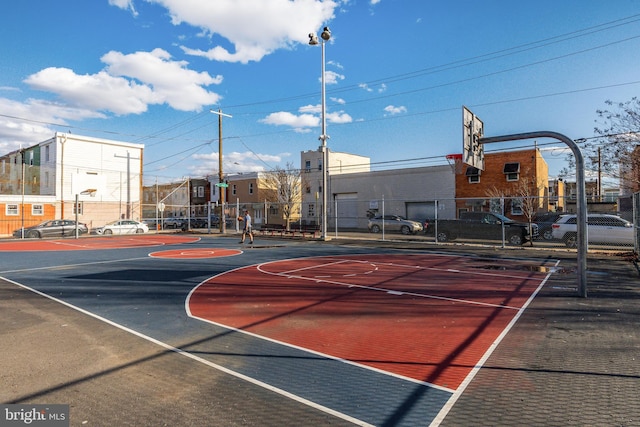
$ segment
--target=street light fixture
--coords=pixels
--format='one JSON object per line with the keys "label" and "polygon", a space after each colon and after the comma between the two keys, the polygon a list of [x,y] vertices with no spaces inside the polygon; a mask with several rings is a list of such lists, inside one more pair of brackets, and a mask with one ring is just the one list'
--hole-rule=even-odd
{"label": "street light fixture", "polygon": [[321,34],[322,42],[319,42],[318,37],[313,33],[309,33],[309,45],[321,45],[321,134],[319,138],[321,142],[322,161],[323,165],[322,172],[322,217],[321,236],[322,240],[327,240],[327,215],[328,195],[327,191],[328,171],[328,152],[326,140],[330,137],[326,133],[326,102],[325,79],[325,44],[331,37],[331,30],[325,26]]}

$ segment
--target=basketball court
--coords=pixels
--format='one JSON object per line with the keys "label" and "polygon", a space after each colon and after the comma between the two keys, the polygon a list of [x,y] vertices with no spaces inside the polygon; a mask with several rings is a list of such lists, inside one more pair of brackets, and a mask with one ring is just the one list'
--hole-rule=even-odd
{"label": "basketball court", "polygon": [[237,238],[218,238],[175,235],[139,235],[41,241],[0,242],[0,277],[73,307],[208,366],[357,425],[438,425],[498,344],[521,315],[558,264],[553,260],[488,258],[376,248],[332,246],[314,242],[269,240],[269,245],[237,245]]}

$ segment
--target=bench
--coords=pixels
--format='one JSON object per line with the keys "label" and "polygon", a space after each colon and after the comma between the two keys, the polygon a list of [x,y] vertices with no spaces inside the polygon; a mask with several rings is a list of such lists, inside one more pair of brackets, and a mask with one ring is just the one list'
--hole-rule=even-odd
{"label": "bench", "polygon": [[297,226],[291,226],[290,230],[286,230],[285,226],[281,224],[262,224],[258,231],[263,235],[267,235],[274,236],[278,234],[282,237],[295,237],[299,236],[305,238],[308,236],[311,237],[316,238],[319,231],[319,227],[311,225]]}

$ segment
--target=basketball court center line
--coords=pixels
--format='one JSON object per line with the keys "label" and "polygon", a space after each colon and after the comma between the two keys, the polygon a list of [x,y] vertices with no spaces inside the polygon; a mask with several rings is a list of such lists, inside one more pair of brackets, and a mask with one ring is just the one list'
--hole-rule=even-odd
{"label": "basketball court center line", "polygon": [[398,291],[385,288],[380,288],[369,286],[324,279],[312,278],[281,273],[273,273],[261,269],[261,266],[266,264],[261,264],[257,266],[258,271],[271,275],[277,276],[289,279],[300,279],[304,281],[310,281],[318,283],[327,283],[350,288],[357,288],[379,292],[383,292],[394,295],[405,295],[428,299],[443,300],[443,301],[458,302],[463,304],[476,305],[486,307],[500,308],[518,310],[521,308],[506,305],[486,303],[476,301],[445,297],[434,295],[423,294],[412,292]]}
{"label": "basketball court center line", "polygon": [[[513,327],[543,287],[552,273],[550,271],[544,279],[523,305],[522,307],[491,345],[464,380],[455,391],[436,416],[429,427],[436,427],[440,425],[456,402],[479,371],[504,338]],[[556,259],[555,266],[557,267],[561,262]]]}
{"label": "basketball court center line", "polygon": [[395,378],[447,392],[453,393],[453,389],[393,373],[370,366],[361,364],[331,355],[271,338],[231,326],[193,315],[189,307],[189,302],[195,292],[202,286],[206,285],[213,280],[228,273],[239,271],[250,266],[236,268],[216,275],[200,283],[191,290],[185,300],[185,311],[189,317],[195,319],[221,327],[230,330],[274,343],[280,345],[292,348],[350,365],[367,370],[379,373],[386,376],[390,376]]}
{"label": "basketball court center line", "polygon": [[156,339],[93,313],[37,290],[4,277],[0,276],[1,279],[68,307],[117,328],[134,335],[175,353],[184,356],[202,364],[260,387],[305,405],[353,423],[353,424],[365,427],[375,427],[368,423],[306,399],[248,376],[224,367],[201,357]]}

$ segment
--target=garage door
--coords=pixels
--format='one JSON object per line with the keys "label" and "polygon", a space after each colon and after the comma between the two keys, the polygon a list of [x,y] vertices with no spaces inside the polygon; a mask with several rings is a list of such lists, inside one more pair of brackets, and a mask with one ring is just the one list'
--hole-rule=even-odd
{"label": "garage door", "polygon": [[346,193],[344,194],[337,194],[335,195],[337,206],[338,229],[347,228],[357,228],[358,224],[358,204],[357,193]]}
{"label": "garage door", "polygon": [[435,218],[435,202],[407,202],[406,206],[407,218],[421,222],[428,218]]}

